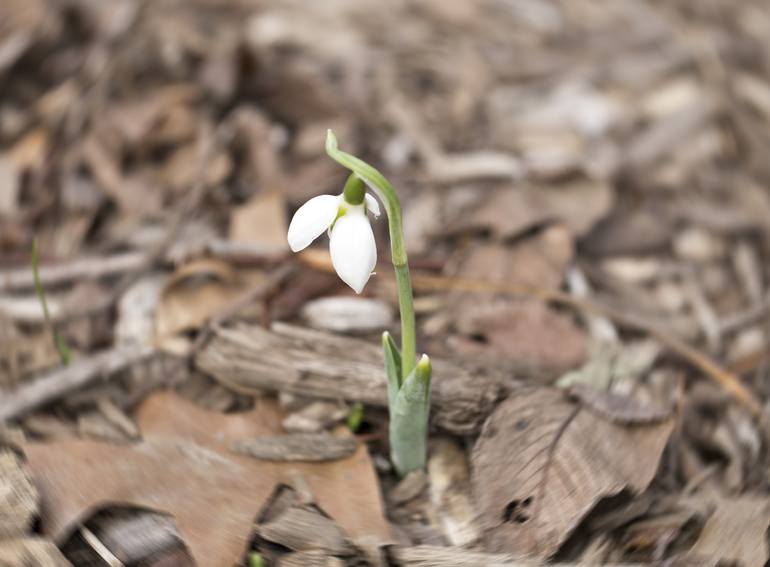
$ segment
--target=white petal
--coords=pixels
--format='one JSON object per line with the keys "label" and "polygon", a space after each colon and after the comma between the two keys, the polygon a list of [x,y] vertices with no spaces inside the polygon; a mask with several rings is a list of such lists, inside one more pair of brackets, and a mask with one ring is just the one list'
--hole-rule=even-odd
{"label": "white petal", "polygon": [[321,195],[311,199],[299,208],[294,215],[288,228],[288,241],[292,251],[297,252],[305,248],[328,228],[336,217],[340,200],[338,196],[328,195]]}
{"label": "white petal", "polygon": [[376,198],[367,192],[365,195],[365,200],[368,211],[372,213],[376,218],[380,216],[380,207],[378,202]]}
{"label": "white petal", "polygon": [[357,211],[351,211],[338,219],[331,232],[330,247],[331,256],[334,267],[341,279],[357,293],[361,293],[371,274],[376,264],[376,245],[371,226],[367,217]]}

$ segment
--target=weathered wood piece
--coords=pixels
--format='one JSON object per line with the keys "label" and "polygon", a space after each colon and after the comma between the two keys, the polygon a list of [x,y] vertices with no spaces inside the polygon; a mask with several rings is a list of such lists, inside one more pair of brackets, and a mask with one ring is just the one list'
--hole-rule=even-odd
{"label": "weathered wood piece", "polygon": [[[86,258],[81,258],[65,264],[41,266],[39,270],[40,279],[43,286],[51,286],[63,284],[76,279],[96,279],[138,270],[147,266],[149,259],[146,253],[140,252],[128,252],[110,256]],[[21,268],[0,271],[0,291],[16,291],[34,288],[34,280],[32,270],[26,266]]]}
{"label": "weathered wood piece", "polygon": [[35,537],[28,538],[15,538],[0,540],[0,565],[7,566],[63,567],[71,567],[70,563],[61,553],[53,542]]}
{"label": "weathered wood piece", "polygon": [[320,550],[305,551],[289,553],[279,558],[276,563],[278,567],[345,567],[345,561],[337,557],[331,556]]}
{"label": "weathered wood piece", "polygon": [[337,460],[349,457],[354,453],[357,447],[357,440],[351,437],[338,437],[328,434],[294,434],[292,435],[284,435],[268,436],[241,440],[234,443],[231,448],[236,452],[261,460],[284,462],[291,461],[317,462]]}
{"label": "weathered wood piece", "polygon": [[15,537],[21,537],[31,529],[34,518],[38,514],[39,500],[38,493],[32,482],[32,478],[24,466],[22,459],[11,449],[6,448],[0,451],[0,539]]}
{"label": "weathered wood piece", "polygon": [[[232,328],[217,328],[213,339],[196,356],[196,365],[227,386],[247,392],[255,390],[280,391],[316,398],[354,400],[377,406],[387,407],[386,380],[380,347],[360,340],[309,330],[275,322],[270,331],[255,325],[240,324]],[[520,385],[509,369],[474,363],[433,359],[432,420],[435,425],[457,434],[470,434],[479,430],[484,420],[506,393]]]}
{"label": "weathered wood piece", "polygon": [[[425,546],[388,546],[388,552],[392,565],[399,567],[475,567],[479,566],[492,567],[537,567],[546,565],[545,562],[534,560],[520,560],[511,555],[503,554],[494,554],[468,550],[456,547]],[[576,563],[555,563],[551,567],[578,567]],[[643,567],[638,564],[624,563],[621,567]],[[603,567],[612,567],[610,564]]]}
{"label": "weathered wood piece", "polygon": [[334,521],[315,510],[302,507],[291,507],[274,519],[258,526],[257,530],[260,537],[266,540],[283,546],[293,551],[319,550],[329,555],[342,556],[348,556],[353,554],[355,550],[343,531]]}

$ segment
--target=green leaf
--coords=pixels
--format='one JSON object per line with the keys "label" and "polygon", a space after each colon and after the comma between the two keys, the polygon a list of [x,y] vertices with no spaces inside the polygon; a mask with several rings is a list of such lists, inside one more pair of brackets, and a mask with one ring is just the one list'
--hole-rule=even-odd
{"label": "green leaf", "polygon": [[426,449],[430,404],[430,392],[432,368],[428,356],[424,355],[412,372],[404,381],[390,409],[390,428],[391,458],[398,473],[402,476],[410,472],[424,468],[426,461]]}
{"label": "green leaf", "polygon": [[364,418],[364,405],[360,402],[356,402],[352,407],[347,417],[346,423],[351,432],[356,433],[361,426]]}
{"label": "green leaf", "polygon": [[400,351],[397,345],[389,333],[385,331],[382,336],[385,366],[388,384],[388,393],[389,407],[393,408],[396,397],[401,386],[402,364],[402,360]]}
{"label": "green leaf", "polygon": [[64,337],[60,335],[55,328],[51,319],[48,307],[39,273],[39,253],[37,239],[34,239],[32,245],[31,260],[35,290],[42,307],[46,325],[51,331],[53,341],[62,362],[65,366],[68,365],[72,357],[71,351]]}

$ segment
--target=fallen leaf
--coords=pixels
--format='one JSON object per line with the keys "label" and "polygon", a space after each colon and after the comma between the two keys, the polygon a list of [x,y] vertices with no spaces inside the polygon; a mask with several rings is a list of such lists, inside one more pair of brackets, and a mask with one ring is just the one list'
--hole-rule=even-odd
{"label": "fallen leaf", "polygon": [[510,238],[521,234],[527,230],[539,225],[556,221],[564,223],[574,235],[581,236],[588,232],[610,209],[614,201],[614,194],[612,188],[604,182],[579,178],[556,185],[539,186],[535,185],[509,186],[498,190],[490,195],[477,210],[464,216],[459,228],[489,228],[497,238]]}
{"label": "fallen leaf", "polygon": [[163,289],[156,313],[156,331],[159,337],[169,337],[185,331],[197,328],[262,278],[261,273],[244,273],[236,271],[226,262],[213,258],[203,258],[188,263],[180,267],[170,278]]}
{"label": "fallen leaf", "polygon": [[107,128],[118,134],[126,144],[133,146],[141,146],[146,144],[148,139],[155,135],[153,131],[162,123],[166,114],[170,113],[171,109],[180,106],[191,104],[198,95],[197,89],[185,84],[177,84],[162,87],[147,93],[139,99],[133,99],[126,102],[114,102],[110,107],[106,118]]}
{"label": "fallen leaf", "polygon": [[715,557],[721,560],[740,563],[743,567],[764,567],[770,559],[769,535],[770,523],[770,499],[765,495],[746,495],[735,499],[719,499],[716,509],[706,522],[697,541],[691,549],[691,553],[708,558]]}
{"label": "fallen leaf", "polygon": [[576,383],[568,388],[568,395],[600,416],[617,423],[632,424],[646,423],[664,420],[672,416],[672,407],[664,408],[644,403],[630,396],[620,394],[581,383]]}
{"label": "fallen leaf", "polygon": [[15,144],[8,153],[9,158],[18,170],[22,171],[28,169],[37,170],[41,169],[47,157],[51,143],[50,134],[43,128],[38,128],[31,131]]}
{"label": "fallen leaf", "polygon": [[508,552],[521,556],[550,557],[599,500],[628,490],[639,492],[645,489],[654,477],[660,457],[674,426],[673,418],[646,425],[627,426],[606,421],[565,397],[561,392],[546,387],[521,392],[501,404],[487,421],[474,451],[474,488],[488,544],[491,550]]}
{"label": "fallen leaf", "polygon": [[156,191],[136,178],[125,177],[120,168],[118,156],[114,155],[103,142],[94,135],[85,140],[82,145],[83,158],[99,188],[125,211],[129,213],[149,214],[156,213],[161,207],[161,195]]}
{"label": "fallen leaf", "polygon": [[[587,342],[584,333],[576,326],[571,318],[558,312],[539,301],[457,293],[452,295],[451,319],[461,336],[450,338],[450,347],[464,355],[484,357],[492,356],[505,360],[540,366],[558,374],[582,364],[587,355]],[[566,271],[574,256],[574,244],[569,229],[562,224],[547,226],[530,237],[511,244],[492,242],[480,243],[458,252],[449,260],[447,272],[452,276],[476,278],[546,290],[560,289]]]}
{"label": "fallen leaf", "polygon": [[[455,253],[448,263],[455,266],[450,274],[462,277],[477,278],[482,277],[487,280],[554,290],[560,287],[566,270],[574,256],[574,243],[569,230],[563,225],[557,224],[546,228],[529,238],[511,245],[493,242],[482,242]],[[473,302],[477,305],[478,299],[474,298]]]}
{"label": "fallen leaf", "polygon": [[370,537],[382,542],[390,538],[388,525],[383,515],[377,479],[365,447],[361,445],[351,458],[322,464],[297,463],[283,464],[261,462],[231,452],[228,448],[234,441],[279,433],[280,417],[277,407],[267,400],[260,400],[256,409],[248,413],[229,415],[207,412],[170,393],[159,393],[149,398],[139,409],[137,419],[145,440],[137,445],[124,446],[81,440],[26,444],[24,450],[46,510],[41,527],[44,534],[59,540],[100,507],[117,503],[152,509],[171,514],[198,565],[210,567],[228,567],[238,562],[246,550],[257,513],[279,483],[290,484],[298,474],[307,482],[320,507],[353,538]]}
{"label": "fallen leaf", "polygon": [[546,375],[559,374],[582,364],[586,359],[588,347],[585,335],[568,316],[557,312],[537,300],[510,301],[504,298],[486,303],[476,303],[475,308],[466,308],[456,324],[463,336],[452,338],[451,346],[463,355],[484,358],[493,358],[517,362],[547,371]]}
{"label": "fallen leaf", "polygon": [[277,191],[270,193],[257,195],[244,205],[234,208],[231,214],[230,231],[230,240],[237,242],[258,245],[271,252],[283,252],[288,251],[287,235],[288,227],[286,221],[286,204],[283,195]]}

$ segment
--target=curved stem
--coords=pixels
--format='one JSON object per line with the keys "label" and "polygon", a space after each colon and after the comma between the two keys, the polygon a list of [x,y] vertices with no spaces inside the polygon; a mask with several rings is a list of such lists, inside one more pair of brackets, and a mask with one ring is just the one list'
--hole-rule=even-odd
{"label": "curved stem", "polygon": [[377,195],[384,204],[388,218],[392,261],[396,272],[401,320],[402,380],[406,378],[414,368],[416,363],[416,338],[412,288],[409,273],[407,255],[404,245],[401,206],[395,189],[380,172],[362,160],[339,149],[336,136],[328,129],[325,147],[327,154],[341,165],[352,171],[366,183]]}

